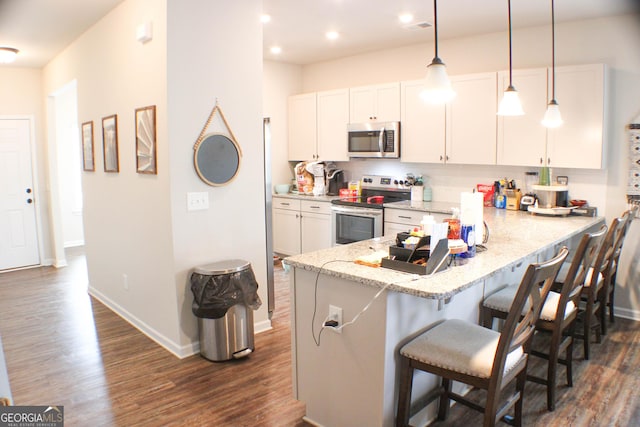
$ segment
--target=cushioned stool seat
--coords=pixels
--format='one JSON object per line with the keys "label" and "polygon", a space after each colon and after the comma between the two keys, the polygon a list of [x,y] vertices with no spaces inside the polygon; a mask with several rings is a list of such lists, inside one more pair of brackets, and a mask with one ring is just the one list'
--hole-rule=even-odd
{"label": "cushioned stool seat", "polygon": [[[441,323],[412,341],[401,349],[401,355],[418,361],[458,372],[483,378],[490,378],[500,333],[480,326],[456,319],[452,319]],[[524,355],[521,345],[507,355],[504,372],[508,372]]]}
{"label": "cushioned stool seat", "polygon": [[[505,313],[509,311],[517,290],[517,286],[513,285],[505,288],[491,295],[484,300],[483,305],[487,307],[505,312]],[[553,321],[556,316],[558,304],[560,300],[560,293],[552,291],[550,291],[544,304],[540,315],[540,319],[548,321]],[[568,301],[565,309],[564,316],[565,318],[572,314],[577,308],[573,301]]]}

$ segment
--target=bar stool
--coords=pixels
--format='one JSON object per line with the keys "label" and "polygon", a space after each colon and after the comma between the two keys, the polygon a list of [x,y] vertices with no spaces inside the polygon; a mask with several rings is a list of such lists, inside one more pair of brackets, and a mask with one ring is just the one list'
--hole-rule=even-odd
{"label": "bar stool", "polygon": [[[558,363],[564,364],[566,368],[567,385],[572,386],[573,338],[582,288],[591,266],[596,256],[607,229],[605,224],[598,232],[584,234],[575,252],[564,281],[559,292],[549,291],[536,326],[537,333],[533,340],[530,355],[548,360],[546,379],[527,374],[528,380],[547,386],[547,409],[552,412],[555,408],[556,375]],[[516,285],[506,287],[486,298],[481,309],[481,317],[484,327],[492,328],[494,318],[506,319],[517,290]],[[547,335],[551,333],[551,338],[548,348],[541,335]],[[564,360],[558,356],[564,352]]]}
{"label": "bar stool", "polygon": [[[618,241],[614,246],[614,252],[610,270],[609,268],[608,291],[607,300],[606,304],[609,309],[609,320],[611,323],[615,323],[614,314],[614,297],[616,285],[617,270],[618,268],[619,260],[625,238],[633,220],[638,213],[640,206],[635,204],[632,209],[625,211],[622,216],[625,221],[624,229]],[[606,326],[603,332],[606,333]]]}
{"label": "bar stool", "polygon": [[[523,394],[530,343],[541,308],[560,267],[567,256],[569,250],[564,246],[556,256],[547,262],[531,264],[527,269],[519,287],[501,333],[488,329],[476,324],[456,319],[445,320],[413,339],[400,349],[400,376],[396,426],[407,426],[409,422],[413,375],[415,368],[442,377],[442,386],[433,391],[427,398],[428,403],[440,397],[438,419],[443,421],[447,417],[451,399],[484,413],[484,427],[493,426],[497,420],[502,419],[513,406],[515,413],[514,425],[521,425],[522,419]],[[452,392],[452,381],[459,381],[488,391],[484,407],[462,396]],[[501,391],[515,379],[515,392],[508,397],[502,406],[498,407]]]}

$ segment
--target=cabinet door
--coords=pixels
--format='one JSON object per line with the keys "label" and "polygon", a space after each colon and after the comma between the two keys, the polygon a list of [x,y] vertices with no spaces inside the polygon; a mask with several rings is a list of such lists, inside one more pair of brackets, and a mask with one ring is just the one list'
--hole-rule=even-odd
{"label": "cabinet door", "polygon": [[347,88],[342,90],[326,91],[317,93],[317,140],[318,156],[320,160],[335,161],[349,161],[347,146],[347,127],[349,120],[349,92]]}
{"label": "cabinet door", "polygon": [[305,253],[321,249],[330,248],[331,246],[331,215],[306,212],[303,211],[301,221],[301,232],[302,252]]}
{"label": "cabinet door", "polygon": [[300,211],[280,209],[273,209],[273,244],[274,252],[285,255],[294,255],[300,253]]}
{"label": "cabinet door", "polygon": [[556,96],[564,122],[562,126],[554,129],[549,129],[549,139],[547,155],[550,167],[588,168],[597,169],[602,168],[606,160],[604,156],[605,150],[604,108],[605,98],[605,68],[603,64],[556,67]]}
{"label": "cabinet door", "polygon": [[290,96],[288,100],[288,154],[289,160],[294,161],[317,159],[316,141],[317,143],[316,117],[316,93],[305,94]]}
{"label": "cabinet door", "polygon": [[380,85],[356,87],[349,90],[350,94],[350,112],[349,119],[351,123],[365,123],[371,121],[383,122],[400,120],[400,83],[390,83]]}
{"label": "cabinet door", "polygon": [[496,92],[496,73],[483,73],[451,77],[452,85],[456,93],[454,100],[446,106],[446,162],[457,164],[481,164],[492,165],[496,163],[496,113],[497,109]]}
{"label": "cabinet door", "polygon": [[[544,161],[547,137],[547,129],[540,123],[546,110],[547,100],[547,68],[540,69],[520,70],[513,70],[513,83],[519,95],[525,114],[521,116],[497,116],[498,125],[497,146],[497,164],[502,165],[533,166],[541,166]],[[497,98],[499,102],[502,98],[504,90],[509,86],[509,71],[498,72]]]}
{"label": "cabinet door", "polygon": [[400,90],[400,84],[399,82],[375,86],[376,97],[375,116],[377,117],[377,121],[388,122],[400,121],[401,117]]}
{"label": "cabinet door", "polygon": [[424,88],[424,80],[401,82],[401,161],[416,163],[443,163],[445,154],[445,105],[433,105],[425,102],[421,99],[420,95]]}

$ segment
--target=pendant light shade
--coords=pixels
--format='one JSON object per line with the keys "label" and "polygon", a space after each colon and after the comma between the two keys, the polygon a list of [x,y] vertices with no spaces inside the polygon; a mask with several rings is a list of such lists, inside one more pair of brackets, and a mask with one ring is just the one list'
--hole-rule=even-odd
{"label": "pendant light shade", "polygon": [[0,63],[9,63],[14,62],[17,55],[19,51],[17,49],[9,47],[0,47]]}
{"label": "pendant light shade", "polygon": [[516,116],[524,114],[517,90],[516,90],[512,82],[512,41],[511,18],[511,1],[508,0],[508,18],[509,50],[509,86],[505,91],[502,100],[501,100],[497,114],[501,116]]}
{"label": "pendant light shade", "polygon": [[555,28],[554,5],[554,0],[551,0],[552,30],[552,98],[547,107],[544,117],[542,121],[542,125],[548,128],[556,128],[562,125],[563,121],[560,112],[559,106],[555,98]]}
{"label": "pendant light shade", "polygon": [[438,56],[438,36],[437,31],[438,27],[437,20],[437,0],[434,0],[434,18],[435,50],[435,55],[431,63],[427,68],[425,87],[421,94],[422,99],[426,102],[434,104],[443,104],[448,102],[455,97],[455,93],[452,88],[451,83],[447,74],[446,66]]}

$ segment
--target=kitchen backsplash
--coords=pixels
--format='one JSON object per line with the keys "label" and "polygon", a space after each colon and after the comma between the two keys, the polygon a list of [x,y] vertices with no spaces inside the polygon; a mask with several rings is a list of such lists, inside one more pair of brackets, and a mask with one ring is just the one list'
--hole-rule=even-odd
{"label": "kitchen backsplash", "polygon": [[[461,192],[472,191],[478,183],[492,184],[496,180],[507,177],[516,180],[518,188],[524,188],[524,173],[531,170],[536,172],[540,168],[530,167],[498,166],[452,165],[409,163],[388,159],[354,159],[348,162],[336,162],[337,167],[345,171],[346,180],[357,180],[365,174],[390,175],[394,177],[403,177],[408,173],[425,176],[425,184],[432,187],[433,201],[459,203]],[[606,170],[552,169],[553,183],[558,175],[569,176],[569,198],[574,199],[587,199],[590,205],[599,208],[598,214],[603,216],[607,213],[601,208],[605,206],[607,176]]]}

